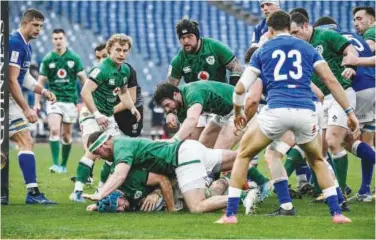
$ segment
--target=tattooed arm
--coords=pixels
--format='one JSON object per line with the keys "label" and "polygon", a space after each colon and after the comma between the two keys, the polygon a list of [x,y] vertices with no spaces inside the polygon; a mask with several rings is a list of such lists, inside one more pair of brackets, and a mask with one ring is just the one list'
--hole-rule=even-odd
{"label": "tattooed arm", "polygon": [[176,79],[171,77],[172,76],[168,76],[168,82],[174,85],[174,86],[178,86],[180,82],[180,79]]}
{"label": "tattooed arm", "polygon": [[241,75],[243,71],[243,67],[242,65],[236,57],[231,61],[231,62],[226,65],[226,68],[231,71],[230,80],[230,84],[234,86],[235,86],[238,81],[239,80]]}

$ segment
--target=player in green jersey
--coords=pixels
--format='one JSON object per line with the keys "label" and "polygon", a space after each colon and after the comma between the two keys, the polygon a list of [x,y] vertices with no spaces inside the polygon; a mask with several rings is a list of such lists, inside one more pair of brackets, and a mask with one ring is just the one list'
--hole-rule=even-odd
{"label": "player in green jersey", "polygon": [[[195,21],[187,19],[181,19],[176,26],[176,32],[178,36],[180,44],[182,48],[179,52],[173,59],[170,65],[168,73],[168,81],[177,87],[182,77],[186,83],[203,80],[208,80],[226,83],[228,82],[232,85],[236,84],[241,75],[243,68],[241,64],[234,54],[232,50],[222,42],[209,38],[204,38],[200,37],[199,25]],[[210,117],[207,113],[203,113],[192,137],[192,139],[198,139],[202,131]],[[166,118],[168,124],[173,127],[176,127],[177,120],[172,114],[168,114]],[[226,69],[230,71],[231,73],[229,81],[227,80],[226,73]],[[221,130],[219,129],[213,129],[213,134],[217,134]]]}
{"label": "player in green jersey", "polygon": [[371,49],[374,54],[375,52],[376,33],[375,18],[375,9],[372,7],[367,6],[369,7],[362,6],[364,7],[358,7],[354,8],[353,12],[354,18],[354,26],[358,34],[362,35],[363,38],[367,43]]}
{"label": "player in green jersey", "polygon": [[144,211],[157,211],[162,209],[165,202],[167,211],[175,211],[174,204],[173,191],[170,180],[164,175],[153,173],[142,169],[132,168],[129,173],[126,179],[115,192],[111,193],[109,196],[94,204],[89,205],[86,210],[90,211],[111,212],[135,211],[137,210]]}
{"label": "player in green jersey", "polygon": [[[332,30],[324,29],[314,29],[308,22],[307,18],[303,15],[299,13],[295,13],[291,15],[292,22],[291,27],[291,33],[295,36],[309,42],[312,46],[316,48],[328,64],[337,79],[346,92],[348,101],[354,109],[356,105],[356,95],[351,86],[351,77],[356,74],[353,66],[345,67],[341,65],[344,56],[351,55],[358,56],[358,53],[348,40],[339,33]],[[323,151],[325,156],[328,148],[331,150],[336,173],[340,187],[343,192],[346,185],[348,162],[347,152],[342,145],[348,132],[347,118],[346,114],[341,108],[337,101],[335,101],[329,90],[320,80],[315,74],[312,80],[320,89],[324,94],[323,115]]]}
{"label": "player in green jersey", "polygon": [[[89,80],[85,82],[81,94],[85,106],[81,109],[79,121],[82,134],[83,142],[86,143],[88,136],[95,131],[104,130],[112,135],[119,135],[121,134],[117,124],[114,119],[113,114],[117,98],[119,97],[125,109],[129,109],[139,120],[140,116],[127,90],[127,85],[130,72],[128,66],[124,65],[123,63],[132,45],[132,39],[124,34],[115,34],[110,37],[106,44],[107,51],[109,56],[98,63],[89,73]],[[97,157],[88,151],[86,151],[84,156],[80,160],[77,170],[77,179],[74,191],[70,198],[75,201],[84,201],[81,197],[84,183],[89,175],[94,162]],[[81,180],[80,176],[86,176]]]}
{"label": "player in green jersey", "polygon": [[[87,79],[82,62],[79,56],[70,49],[67,48],[67,43],[64,29],[54,29],[52,33],[52,43],[54,46],[54,50],[48,53],[43,59],[40,68],[40,73],[38,79],[38,83],[44,86],[47,80],[49,90],[53,92],[57,98],[57,102],[53,104],[47,102],[46,109],[48,116],[48,123],[50,130],[50,135],[49,140],[53,164],[50,168],[50,172],[65,173],[71,147],[72,137],[72,126],[77,120],[78,113],[76,107],[78,96],[76,82],[78,76],[83,84]],[[37,110],[41,110],[40,95],[36,94],[34,108]],[[61,165],[59,164],[60,136],[62,136],[62,161]]]}
{"label": "player in green jersey", "polygon": [[141,167],[148,171],[163,174],[169,176],[176,175],[178,184],[188,208],[192,212],[199,213],[213,211],[225,207],[227,196],[213,196],[206,199],[205,192],[206,184],[205,179],[209,174],[232,169],[232,165],[236,155],[235,151],[216,149],[209,149],[196,141],[192,140],[169,142],[159,142],[141,138],[133,138],[118,136],[112,137],[101,130],[90,135],[88,142],[89,149],[92,153],[100,156],[104,159],[113,162],[114,171],[97,194],[83,196],[92,200],[100,200],[107,196],[119,187],[127,177],[128,173],[131,168],[137,168]]}

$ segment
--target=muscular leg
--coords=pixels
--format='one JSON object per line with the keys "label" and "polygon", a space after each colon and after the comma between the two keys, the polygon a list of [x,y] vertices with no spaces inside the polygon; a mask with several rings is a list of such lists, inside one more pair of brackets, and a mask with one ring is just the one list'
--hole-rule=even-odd
{"label": "muscular leg", "polygon": [[221,209],[226,207],[227,200],[227,196],[213,196],[209,198],[206,199],[205,194],[205,189],[194,189],[190,190],[186,191],[188,192],[183,193],[184,199],[190,212],[195,213],[200,213],[209,212]]}
{"label": "muscular leg", "polygon": [[217,139],[222,128],[221,126],[216,124],[212,122],[209,122],[205,128],[204,127],[200,136],[199,134],[199,142],[200,142],[205,146],[208,148],[213,148],[215,145]]}
{"label": "muscular leg", "polygon": [[[51,153],[52,155],[53,167],[56,166],[55,168],[60,165],[59,164],[59,157],[60,143],[61,127],[62,117],[60,114],[52,113],[48,115],[48,123],[50,130],[50,138],[49,138]],[[55,172],[59,169],[50,168],[51,172]]]}
{"label": "muscular leg", "polygon": [[347,133],[347,129],[339,126],[329,125],[326,134],[326,139],[328,146],[331,151],[333,155],[332,156],[335,168],[336,175],[341,189],[344,193],[344,191],[346,184],[348,165],[348,156],[346,151],[341,145]]}
{"label": "muscular leg", "polygon": [[63,133],[62,146],[62,162],[61,166],[64,168],[66,168],[67,162],[68,161],[71,148],[72,138],[72,130],[73,124],[69,123],[63,123],[62,126]]}

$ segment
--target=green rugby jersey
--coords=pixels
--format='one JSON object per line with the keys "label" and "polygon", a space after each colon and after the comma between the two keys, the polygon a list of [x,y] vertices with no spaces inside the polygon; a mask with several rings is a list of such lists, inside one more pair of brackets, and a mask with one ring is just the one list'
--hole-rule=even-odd
{"label": "green rugby jersey", "polygon": [[227,82],[226,73],[226,65],[230,63],[235,58],[234,54],[228,46],[221,42],[210,38],[201,38],[201,45],[199,51],[196,53],[185,53],[183,49],[179,51],[178,55],[174,57],[170,65],[168,76],[175,79],[181,79],[183,76],[186,83],[194,82],[200,80],[210,80],[222,82]]}
{"label": "green rugby jersey", "polygon": [[58,102],[77,103],[78,97],[76,81],[77,81],[77,73],[78,73],[84,70],[82,62],[79,56],[68,48],[64,54],[60,55],[54,51],[52,51],[46,55],[43,59],[41,63],[40,70],[40,74],[47,77],[49,90],[55,94]]}
{"label": "green rugby jersey", "polygon": [[197,103],[201,104],[203,108],[203,112],[216,114],[224,116],[230,113],[233,109],[233,103],[232,96],[234,91],[234,87],[229,84],[211,81],[199,81],[183,85],[184,86],[179,87],[182,97],[183,102],[181,107],[177,113],[178,118],[181,123],[184,121],[187,116],[187,112],[188,108]]}
{"label": "green rugby jersey", "polygon": [[[348,39],[344,37],[339,33],[335,31],[327,29],[314,29],[310,40],[310,44],[321,54],[324,59],[328,64],[331,70],[339,82],[345,90],[351,86],[351,80],[347,80],[343,77],[341,75],[345,67],[341,66],[342,61],[343,57],[342,53],[347,46],[351,44]],[[312,78],[312,80],[321,90],[325,96],[331,93],[329,90],[321,81],[315,73]]]}
{"label": "green rugby jersey", "polygon": [[371,27],[364,32],[362,36],[365,41],[370,40],[374,42],[376,42],[376,26],[373,26]]}
{"label": "green rugby jersey", "polygon": [[121,65],[119,69],[111,59],[108,57],[98,63],[89,73],[89,78],[98,85],[97,89],[93,93],[93,98],[98,111],[107,116],[113,116],[114,107],[117,103],[117,98],[120,92],[120,89],[127,85],[129,76],[130,76],[130,71],[128,66],[124,64]]}

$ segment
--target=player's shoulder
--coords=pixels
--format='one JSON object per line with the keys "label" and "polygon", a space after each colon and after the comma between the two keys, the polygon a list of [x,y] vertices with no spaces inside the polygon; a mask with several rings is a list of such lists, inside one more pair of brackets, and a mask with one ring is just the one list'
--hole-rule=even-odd
{"label": "player's shoulder", "polygon": [[180,49],[178,53],[176,53],[178,54],[174,56],[170,64],[171,66],[175,67],[179,66],[182,61],[184,61],[185,57],[185,55],[183,49]]}
{"label": "player's shoulder", "polygon": [[9,37],[9,43],[12,49],[13,48],[23,48],[27,45],[21,35],[17,32],[10,34]]}
{"label": "player's shoulder", "polygon": [[266,18],[264,18],[261,22],[256,25],[254,29],[256,30],[254,31],[259,31],[263,29],[265,27],[266,23]]}
{"label": "player's shoulder", "polygon": [[80,56],[73,50],[69,48],[67,48],[68,53],[67,51],[69,57],[75,58],[76,59],[80,59]]}
{"label": "player's shoulder", "polygon": [[49,52],[43,57],[42,61],[45,62],[51,61],[54,57],[54,53],[55,52],[51,51]]}
{"label": "player's shoulder", "polygon": [[206,47],[204,46],[215,47],[213,48],[220,47],[226,47],[226,44],[218,40],[211,38],[201,38],[203,46]]}

